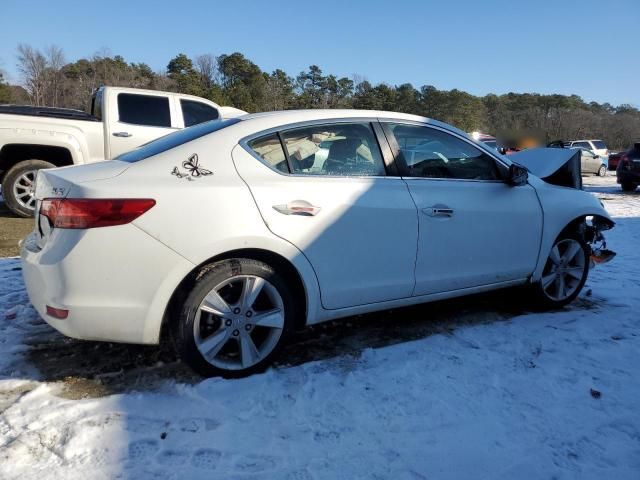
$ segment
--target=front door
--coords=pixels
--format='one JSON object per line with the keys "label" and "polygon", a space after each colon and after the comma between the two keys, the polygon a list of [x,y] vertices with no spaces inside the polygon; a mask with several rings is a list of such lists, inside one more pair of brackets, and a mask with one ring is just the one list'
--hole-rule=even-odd
{"label": "front door", "polygon": [[239,173],[249,186],[266,225],[273,233],[295,245],[307,258],[314,268],[320,285],[322,305],[329,310],[402,298],[411,296],[414,286],[414,270],[418,226],[415,206],[403,179],[387,177],[378,142],[369,122],[354,123],[337,123],[306,126],[259,137],[233,149],[233,159]]}
{"label": "front door", "polygon": [[542,211],[534,189],[528,185],[513,187],[502,182],[497,160],[466,139],[441,129],[411,124],[387,123],[385,128],[397,158],[399,166],[418,209],[419,229],[415,295],[431,294],[524,279],[534,271],[539,253],[542,229]]}

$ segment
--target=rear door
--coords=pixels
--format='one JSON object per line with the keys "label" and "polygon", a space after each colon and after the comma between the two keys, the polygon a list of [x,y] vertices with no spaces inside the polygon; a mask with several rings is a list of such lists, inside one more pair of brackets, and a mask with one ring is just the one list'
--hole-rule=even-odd
{"label": "rear door", "polygon": [[165,94],[142,94],[127,92],[119,92],[109,97],[110,118],[107,128],[107,140],[110,149],[109,158],[114,158],[143,144],[177,130],[177,125],[174,105],[169,96]]}
{"label": "rear door", "polygon": [[273,233],[295,245],[312,264],[320,284],[322,305],[329,310],[402,298],[411,296],[414,286],[414,273],[418,224],[415,205],[402,178],[387,175],[373,122],[364,120],[303,125],[250,138],[234,149],[233,158],[239,173],[249,186],[264,220]]}
{"label": "rear door", "polygon": [[542,211],[535,190],[529,185],[511,187],[501,180],[497,160],[468,140],[442,129],[418,124],[384,122],[384,126],[400,169],[418,209],[419,227],[415,295],[431,294],[524,279],[534,271],[537,262],[542,230]]}

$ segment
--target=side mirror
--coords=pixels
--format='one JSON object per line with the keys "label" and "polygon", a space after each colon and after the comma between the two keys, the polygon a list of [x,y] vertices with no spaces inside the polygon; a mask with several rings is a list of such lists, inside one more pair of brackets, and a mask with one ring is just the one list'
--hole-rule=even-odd
{"label": "side mirror", "polygon": [[526,185],[528,178],[528,170],[524,167],[518,164],[512,163],[509,168],[508,174],[507,183],[512,186],[517,186]]}
{"label": "side mirror", "polygon": [[506,155],[507,151],[506,147],[501,146],[501,147],[498,148],[499,153],[503,155]]}

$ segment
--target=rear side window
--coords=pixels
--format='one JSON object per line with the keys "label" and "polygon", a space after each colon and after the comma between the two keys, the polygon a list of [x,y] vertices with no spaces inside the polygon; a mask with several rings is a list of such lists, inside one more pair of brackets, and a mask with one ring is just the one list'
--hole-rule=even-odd
{"label": "rear side window", "polygon": [[133,150],[116,157],[115,160],[123,161],[133,163],[164,152],[181,145],[242,121],[236,117],[230,119],[220,120],[201,124],[174,132],[147,143]]}
{"label": "rear side window", "polygon": [[138,125],[160,127],[171,127],[171,121],[169,103],[169,97],[120,93],[117,98],[119,115],[119,120],[123,122]]}
{"label": "rear side window", "polygon": [[181,99],[180,102],[182,110],[184,123],[185,127],[187,127],[213,120],[218,119],[219,115],[217,110],[211,106],[201,102],[183,99]]}
{"label": "rear side window", "polygon": [[577,141],[579,142],[574,142],[573,145],[575,147],[582,147],[590,150],[592,148],[590,144],[588,142],[582,141]]}
{"label": "rear side window", "polygon": [[284,173],[289,173],[289,168],[287,164],[284,152],[278,136],[275,133],[267,136],[252,140],[247,145],[261,158],[268,164],[280,171]]}
{"label": "rear side window", "polygon": [[367,123],[337,123],[325,125],[317,125],[284,131],[281,135],[284,143],[293,174],[345,176],[385,176],[385,169],[380,150],[371,125]]}
{"label": "rear side window", "polygon": [[595,149],[605,149],[607,148],[604,142],[600,140],[597,140],[592,142],[594,146]]}

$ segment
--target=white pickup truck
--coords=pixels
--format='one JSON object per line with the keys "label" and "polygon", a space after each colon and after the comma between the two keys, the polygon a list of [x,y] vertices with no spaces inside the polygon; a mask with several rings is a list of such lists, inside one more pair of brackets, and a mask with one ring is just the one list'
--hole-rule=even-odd
{"label": "white pickup truck", "polygon": [[140,145],[179,129],[214,119],[235,117],[247,113],[231,107],[223,107],[203,98],[175,93],[116,87],[101,87],[93,94],[91,113],[70,109],[7,105],[0,105],[0,181],[6,206],[15,214],[26,217],[32,215],[35,207],[34,186],[36,174],[39,169],[82,164],[111,159]]}

